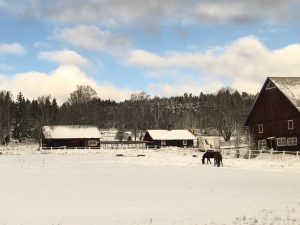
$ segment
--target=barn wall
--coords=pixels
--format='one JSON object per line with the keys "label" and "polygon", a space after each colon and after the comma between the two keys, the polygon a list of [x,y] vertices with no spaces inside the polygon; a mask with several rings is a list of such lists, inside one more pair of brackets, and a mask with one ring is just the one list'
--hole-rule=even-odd
{"label": "barn wall", "polygon": [[[166,144],[165,146],[169,146],[184,147],[193,147],[193,140],[187,140],[187,145],[183,145],[183,140],[166,140]],[[154,146],[165,147],[163,146],[161,146],[161,140],[155,140],[151,142],[146,144],[148,146]]]}
{"label": "barn wall", "polygon": [[152,137],[150,136],[148,132],[146,132],[146,133],[143,140],[146,141],[153,141]]}
{"label": "barn wall", "polygon": [[[44,139],[42,140],[43,146],[44,147],[60,147],[64,146],[69,147],[79,147],[77,148],[84,147],[89,147],[88,145],[88,141],[91,140],[95,140],[99,142],[99,139],[92,138],[90,139]],[[100,143],[99,144],[98,142],[97,147],[100,147]]]}
{"label": "barn wall", "polygon": [[[299,143],[295,146],[278,146],[277,149],[280,150],[300,150],[300,116],[299,112],[285,96],[276,88],[265,90],[266,84],[268,83],[268,79],[264,86],[249,117],[246,124],[249,128],[250,132],[253,136],[256,143],[256,145],[258,140],[266,139],[269,137],[276,137],[274,138],[283,137],[297,137]],[[288,130],[288,120],[294,120],[294,130]],[[275,145],[274,141],[267,140],[267,146],[270,147]],[[258,125],[263,123],[263,133],[259,133]]]}

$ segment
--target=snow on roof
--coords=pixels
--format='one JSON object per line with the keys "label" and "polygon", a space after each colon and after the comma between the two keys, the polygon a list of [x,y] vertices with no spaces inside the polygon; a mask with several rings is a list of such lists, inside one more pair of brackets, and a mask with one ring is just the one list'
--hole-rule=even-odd
{"label": "snow on roof", "polygon": [[77,138],[100,138],[100,133],[97,127],[95,126],[74,125],[69,125],[67,126],[44,126],[43,129],[43,133],[45,138],[48,139],[58,139]]}
{"label": "snow on roof", "polygon": [[300,77],[271,77],[270,79],[276,86],[291,102],[300,112]]}
{"label": "snow on roof", "polygon": [[147,130],[147,131],[154,141],[155,140],[193,140],[197,138],[190,132],[191,131],[186,130]]}

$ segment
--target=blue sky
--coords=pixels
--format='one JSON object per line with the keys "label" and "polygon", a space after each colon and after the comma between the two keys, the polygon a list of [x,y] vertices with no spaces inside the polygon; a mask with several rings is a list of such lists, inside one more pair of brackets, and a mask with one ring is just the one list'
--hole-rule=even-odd
{"label": "blue sky", "polygon": [[167,0],[163,1],[155,0],[71,0],[59,1],[25,0],[21,1],[11,0],[0,0],[0,89],[10,90],[15,97],[19,91],[23,91],[25,97],[32,99],[49,94],[61,103],[66,100],[71,92],[76,89],[76,85],[90,85],[95,89],[99,97],[119,101],[130,98],[130,94],[144,91],[151,95],[166,96],[181,95],[185,92],[197,95],[201,92],[214,93],[220,88],[229,86],[242,92],[257,93],[267,76],[299,76],[300,70],[299,17],[298,13],[300,4],[295,0],[254,0],[250,1],[230,0]]}

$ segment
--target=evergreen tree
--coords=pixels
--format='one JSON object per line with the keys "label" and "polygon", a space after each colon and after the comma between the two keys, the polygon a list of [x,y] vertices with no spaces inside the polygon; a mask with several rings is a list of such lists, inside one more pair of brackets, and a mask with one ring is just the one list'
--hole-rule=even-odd
{"label": "evergreen tree", "polygon": [[14,124],[13,137],[17,139],[21,142],[26,139],[29,135],[28,136],[29,126],[28,115],[27,104],[23,95],[20,91],[18,95],[17,94],[17,99],[15,105],[15,110],[14,114],[15,118]]}
{"label": "evergreen tree", "polygon": [[9,141],[10,137],[11,125],[12,118],[11,113],[11,108],[12,102],[10,93],[5,91],[1,91],[0,94],[0,144],[5,144]]}

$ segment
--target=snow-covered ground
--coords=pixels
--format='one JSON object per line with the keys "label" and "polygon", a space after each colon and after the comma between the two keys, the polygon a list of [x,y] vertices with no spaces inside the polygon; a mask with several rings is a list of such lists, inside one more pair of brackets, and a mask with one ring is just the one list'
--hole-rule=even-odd
{"label": "snow-covered ground", "polygon": [[[300,157],[292,156],[278,156],[262,155],[255,159],[236,159],[224,157],[224,167],[219,168],[201,164],[201,153],[196,157],[192,157],[191,152],[175,151],[144,151],[114,150],[108,151],[92,150],[88,152],[83,150],[71,151],[59,150],[44,154],[40,152],[20,150],[18,155],[6,153],[0,156],[0,225],[21,224],[40,225],[136,225],[153,224],[157,225],[248,224],[300,224]],[[126,157],[118,157],[114,155],[123,153]],[[145,154],[145,157],[136,157],[137,154]]]}

